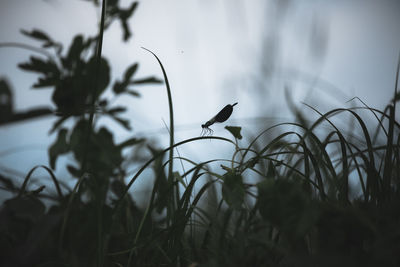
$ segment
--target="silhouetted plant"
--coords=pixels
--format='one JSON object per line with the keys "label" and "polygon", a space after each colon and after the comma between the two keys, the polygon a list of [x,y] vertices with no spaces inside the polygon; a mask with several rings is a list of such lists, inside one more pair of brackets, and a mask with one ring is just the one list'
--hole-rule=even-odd
{"label": "silhouetted plant", "polygon": [[[147,83],[160,83],[155,77],[136,78],[137,63],[130,65],[122,77],[111,83],[110,67],[106,59],[101,56],[101,44],[103,32],[114,20],[119,20],[124,30],[124,40],[130,36],[127,20],[137,7],[136,1],[126,9],[118,8],[118,1],[108,1],[108,5],[102,2],[102,16],[99,35],[91,38],[76,36],[67,52],[63,52],[62,46],[38,29],[23,33],[41,42],[44,49],[52,50],[54,54],[45,58],[33,57],[27,62],[19,65],[22,69],[41,74],[34,88],[51,88],[58,118],[50,132],[57,131],[57,139],[49,148],[50,167],[36,166],[26,176],[22,187],[17,187],[9,177],[0,176],[0,181],[6,189],[18,194],[3,203],[0,213],[0,263],[5,266],[296,266],[399,266],[400,232],[398,228],[400,217],[400,125],[395,117],[400,61],[398,66],[394,97],[384,112],[365,106],[358,108],[339,108],[323,113],[306,104],[318,117],[312,122],[288,97],[288,102],[298,122],[276,124],[263,131],[247,145],[242,143],[241,126],[226,126],[233,140],[216,136],[196,137],[175,143],[171,90],[165,69],[158,57],[152,52],[161,67],[167,91],[170,113],[170,144],[164,149],[148,146],[151,156],[125,184],[122,152],[124,148],[143,144],[144,140],[133,137],[117,145],[113,139],[113,131],[104,126],[97,127],[93,116],[110,116],[128,130],[130,122],[119,116],[126,110],[123,106],[112,107],[103,95],[106,90],[112,90],[113,95],[129,94],[136,97],[138,93],[131,86]],[[174,149],[186,144],[205,141],[230,143],[234,149],[231,159],[213,159],[198,163],[184,157],[174,157]],[[153,169],[155,180],[143,211],[136,206],[129,192],[144,171]],[[43,186],[29,191],[27,184],[38,167],[49,173],[55,186],[57,194],[47,210],[43,200]],[[71,152],[76,163],[67,166],[68,171],[78,179],[74,189],[61,190],[62,185],[53,173],[58,157]],[[352,116],[360,129],[349,133],[337,126],[334,119],[344,114]],[[371,113],[377,124],[375,134],[371,134],[371,128],[359,113]],[[172,167],[175,159],[187,163],[187,170],[177,171]],[[62,125],[68,119],[73,119],[75,123],[70,129]],[[220,163],[221,171],[212,171],[211,163]],[[208,206],[201,202],[206,198],[213,204]],[[353,190],[357,181],[359,193]],[[262,138],[271,133],[270,139]]]}

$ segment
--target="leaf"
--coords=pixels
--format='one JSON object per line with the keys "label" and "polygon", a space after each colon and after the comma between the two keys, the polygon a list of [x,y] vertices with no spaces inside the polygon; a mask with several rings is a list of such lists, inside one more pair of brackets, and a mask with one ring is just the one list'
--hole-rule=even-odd
{"label": "leaf", "polygon": [[46,75],[47,74],[59,74],[59,71],[57,65],[53,62],[49,60],[44,60],[40,58],[32,56],[30,58],[30,62],[18,64],[18,67],[24,70],[29,71],[42,73]]}
{"label": "leaf", "polygon": [[61,124],[69,118],[69,116],[63,116],[54,123],[52,128],[50,129],[49,134],[52,134],[57,128],[61,126]]}
{"label": "leaf", "polygon": [[131,32],[129,28],[128,23],[127,24],[126,20],[121,20],[121,25],[123,29],[124,35],[123,40],[126,41],[131,37]]}
{"label": "leaf", "polygon": [[52,169],[55,169],[56,165],[56,160],[59,155],[66,153],[69,151],[69,147],[67,143],[66,136],[67,138],[67,129],[61,129],[58,133],[57,140],[50,146],[49,151],[50,165]]}
{"label": "leaf", "polygon": [[121,149],[126,147],[135,145],[143,142],[146,139],[142,138],[138,139],[139,138],[130,138],[132,139],[128,139],[117,146]]}
{"label": "leaf", "polygon": [[107,60],[105,58],[101,58],[100,62],[100,68],[97,67],[98,61],[96,58],[97,57],[93,57],[88,61],[87,66],[88,78],[87,85],[89,86],[91,85],[93,80],[96,80],[96,85],[97,87],[95,91],[96,93],[95,97],[98,98],[107,87],[110,82],[110,67]]}
{"label": "leaf", "polygon": [[10,191],[13,191],[17,190],[16,186],[14,184],[12,179],[7,177],[4,177],[4,176],[0,174],[0,181],[5,188]]}
{"label": "leaf", "polygon": [[229,126],[225,126],[225,130],[226,129],[237,139],[242,139],[242,136],[240,132],[241,132],[241,127]]}
{"label": "leaf", "polygon": [[47,186],[43,185],[38,188],[34,190],[28,192],[28,194],[34,196],[38,196],[46,187]]}
{"label": "leaf", "polygon": [[122,10],[121,9],[120,15],[119,15],[122,20],[125,20],[129,18],[133,13],[136,9],[138,5],[138,4],[137,0],[136,2],[133,2],[129,8]]}
{"label": "leaf", "polygon": [[77,178],[81,177],[82,173],[82,171],[81,171],[77,168],[71,165],[67,165],[67,169],[72,176],[76,178]]}
{"label": "leaf", "polygon": [[29,32],[25,30],[21,30],[21,33],[27,36],[41,41],[45,41],[49,43],[53,43],[52,42],[51,38],[48,37],[48,35],[41,31],[36,29],[34,29],[30,32]]}
{"label": "leaf", "polygon": [[118,122],[120,124],[126,129],[129,130],[131,130],[131,126],[130,125],[129,120],[124,119],[116,117],[117,116],[112,116],[112,118]]}
{"label": "leaf", "polygon": [[58,78],[48,77],[44,78],[39,78],[37,84],[36,82],[33,86],[33,88],[39,88],[50,87],[57,86],[57,84],[61,81]]}
{"label": "leaf", "polygon": [[125,82],[129,82],[129,81],[136,72],[138,68],[138,63],[135,63],[129,67],[128,68],[125,72],[124,76],[124,80]]}
{"label": "leaf", "polygon": [[138,68],[138,64],[136,63],[128,67],[124,74],[124,79],[121,83],[121,81],[116,81],[114,84],[113,89],[114,93],[118,94],[126,91],[127,87],[129,84],[132,77],[136,72]]}
{"label": "leaf", "polygon": [[137,92],[132,90],[128,90],[125,92],[135,97],[140,97],[140,94]]}
{"label": "leaf", "polygon": [[10,213],[11,212],[15,216],[19,218],[24,219],[31,221],[36,221],[43,215],[45,211],[45,207],[43,203],[37,198],[33,196],[25,196],[21,197],[17,197],[5,201],[4,204]]}
{"label": "leaf", "polygon": [[118,113],[125,112],[127,108],[125,107],[117,106],[119,107],[112,108],[107,111],[107,113],[112,114],[110,115],[115,115],[113,114]]}
{"label": "leaf", "polygon": [[[78,162],[80,162],[84,157],[84,146],[82,143],[86,138],[85,139],[86,134],[85,134],[88,128],[88,123],[86,120],[82,119],[80,121],[76,123],[74,127],[70,136],[70,142],[69,142],[72,152],[73,150],[74,155]],[[86,144],[88,150],[90,149],[89,144]]]}
{"label": "leaf", "polygon": [[267,179],[257,184],[258,190],[258,194],[257,205],[262,218],[282,230],[295,236],[302,236],[309,230],[316,221],[317,211],[310,198],[302,189],[302,185],[298,182],[285,179],[280,179],[276,180],[272,179]]}
{"label": "leaf", "polygon": [[155,84],[159,84],[163,83],[163,81],[155,77],[148,77],[150,78],[145,78],[132,81],[131,84],[137,85],[140,84],[147,84],[151,83]]}
{"label": "leaf", "polygon": [[129,28],[127,20],[131,17],[133,13],[136,9],[138,5],[138,2],[133,2],[129,8],[125,9],[117,9],[117,13],[120,19],[121,25],[123,29],[124,34],[123,38],[125,42],[126,41],[131,37],[131,32]]}
{"label": "leaf", "polygon": [[98,104],[100,107],[106,107],[108,103],[108,100],[107,99],[103,99],[99,101]]}
{"label": "leaf", "polygon": [[69,49],[66,57],[64,58],[63,63],[64,67],[71,70],[74,65],[73,63],[79,61],[81,57],[81,54],[84,48],[84,43],[83,36],[81,35],[77,35],[74,39]]}
{"label": "leaf", "polygon": [[119,94],[125,91],[127,86],[129,85],[123,82],[116,81],[113,86],[113,92],[117,94]]}
{"label": "leaf", "polygon": [[41,73],[43,76],[38,78],[38,82],[33,85],[34,88],[40,88],[52,86],[56,86],[60,81],[60,71],[55,63],[49,59],[46,60],[36,57],[31,56],[29,62],[19,64],[18,67],[26,71],[29,71]]}
{"label": "leaf", "polygon": [[222,188],[222,194],[223,198],[230,207],[236,209],[240,208],[244,200],[245,192],[244,184],[243,184],[241,175],[239,174],[234,173],[233,171],[229,171],[223,175],[223,178],[224,182]]}

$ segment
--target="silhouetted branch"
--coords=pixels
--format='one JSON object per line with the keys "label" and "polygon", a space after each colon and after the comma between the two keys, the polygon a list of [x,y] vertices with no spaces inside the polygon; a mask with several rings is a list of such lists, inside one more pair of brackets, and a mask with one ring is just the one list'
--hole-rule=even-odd
{"label": "silhouetted branch", "polygon": [[0,120],[0,125],[3,125],[21,121],[49,115],[54,113],[51,109],[47,108],[34,108],[36,109],[32,109],[25,112],[14,113],[7,117]]}

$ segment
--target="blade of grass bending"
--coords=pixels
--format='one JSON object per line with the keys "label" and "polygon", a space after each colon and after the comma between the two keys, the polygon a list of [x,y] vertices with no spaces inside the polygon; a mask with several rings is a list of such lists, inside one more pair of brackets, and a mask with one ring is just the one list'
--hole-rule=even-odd
{"label": "blade of grass bending", "polygon": [[215,136],[208,137],[210,136],[207,137],[197,137],[185,140],[175,144],[171,147],[169,147],[160,152],[145,163],[138,171],[130,180],[121,196],[113,210],[112,214],[113,214],[114,217],[115,215],[119,209],[123,200],[126,196],[127,195],[129,190],[132,185],[144,170],[155,160],[162,155],[175,147],[191,142],[199,140],[207,140],[213,139],[225,141],[229,143],[236,144],[231,140],[226,138]]}
{"label": "blade of grass bending", "polygon": [[[171,249],[176,251],[177,246],[179,247],[180,241],[186,227],[191,217],[191,208],[196,204],[190,204],[190,202],[195,183],[204,173],[199,173],[202,167],[198,165],[194,173],[193,173],[191,181],[188,187],[185,191],[182,197],[179,201],[176,216],[174,216],[171,226],[168,231],[169,239],[171,245]],[[188,208],[189,204],[190,206],[189,211]]]}
{"label": "blade of grass bending", "polygon": [[397,90],[399,77],[400,67],[400,54],[399,54],[395,85],[394,95],[393,102],[393,108],[391,105],[389,108],[390,115],[389,116],[389,130],[387,142],[387,150],[385,156],[385,162],[383,176],[383,190],[384,188],[383,196],[388,197],[390,197],[390,190],[392,171],[392,163],[393,165],[392,159],[393,139],[393,135],[395,118]]}
{"label": "blade of grass bending", "polygon": [[[347,102],[351,101],[355,99],[356,99],[362,103],[365,107],[366,108],[371,111],[374,116],[378,122],[380,126],[384,132],[387,137],[388,134],[382,122],[384,117],[385,116],[381,115],[381,119],[378,117],[375,110],[367,105],[367,104],[358,97],[354,97],[348,101]],[[374,136],[373,139],[375,141],[376,138],[378,133],[379,127],[378,127]],[[376,142],[372,142],[374,143]]]}
{"label": "blade of grass bending", "polygon": [[75,185],[69,197],[67,206],[65,212],[63,220],[60,231],[59,248],[61,252],[64,236],[65,230],[68,219],[71,206],[75,195],[81,183],[86,176],[85,174],[81,176],[78,181]]}
{"label": "blade of grass bending", "polygon": [[[340,198],[342,198],[341,200],[346,203],[349,203],[348,194],[349,191],[348,186],[348,174],[349,176],[348,170],[349,170],[347,157],[346,146],[349,146],[347,142],[344,137],[340,131],[328,118],[329,117],[324,117],[326,121],[330,123],[330,125],[337,131],[333,132],[338,135],[341,148],[342,158],[342,181],[338,181],[336,177],[336,182],[340,184],[336,185],[338,186],[339,191],[341,194]],[[305,103],[303,104],[305,105],[317,113],[322,117],[324,116],[323,114],[313,107]]]}
{"label": "blade of grass bending", "polygon": [[[171,91],[167,75],[162,63],[161,62],[157,55],[150,50],[144,47],[141,48],[151,53],[154,57],[155,57],[159,64],[161,68],[164,78],[166,86],[168,98],[169,107],[170,127],[170,146],[171,148],[174,144],[174,124],[173,109],[173,105],[172,100]],[[169,159],[170,163],[168,173],[168,182],[172,184],[172,179],[174,178],[173,173],[173,150],[172,148],[169,152]],[[177,199],[172,199],[171,203],[173,206],[171,210],[171,211],[175,210],[175,207]]]}
{"label": "blade of grass bending", "polygon": [[[396,75],[395,86],[393,102],[394,110],[396,110],[396,98],[398,94],[398,86],[400,70],[400,53],[399,53],[397,69]],[[394,120],[395,122],[395,118],[394,116]]]}
{"label": "blade of grass bending", "polygon": [[[349,109],[338,108],[330,111],[322,115],[317,121],[326,120],[334,127],[337,128],[329,121],[328,117],[332,114],[339,112],[341,112],[346,111],[350,113],[355,117],[362,129],[367,147],[367,151],[369,159],[369,161],[366,166],[367,175],[368,180],[367,181],[367,188],[369,188],[369,184],[377,184],[381,181],[370,181],[369,177],[374,177],[378,179],[379,180],[380,179],[379,174],[376,170],[375,163],[374,150],[368,130],[365,124],[359,115],[355,112]],[[304,103],[305,105],[314,110],[316,110],[315,109],[307,104]],[[375,187],[376,192],[374,193],[379,193],[379,189]]]}
{"label": "blade of grass bending", "polygon": [[23,183],[18,194],[18,197],[22,196],[22,195],[25,191],[25,189],[29,180],[33,173],[36,169],[41,168],[45,169],[50,175],[54,183],[58,194],[60,199],[63,197],[62,191],[61,191],[59,183],[56,178],[52,170],[49,168],[43,165],[40,165],[33,167],[28,173],[25,178]]}
{"label": "blade of grass bending", "polygon": [[386,199],[388,199],[390,196],[391,174],[392,175],[392,161],[393,139],[394,126],[395,114],[395,108],[391,106],[389,108],[390,115],[389,122],[389,127],[387,141],[386,151],[384,159],[383,183],[383,188],[382,197]]}

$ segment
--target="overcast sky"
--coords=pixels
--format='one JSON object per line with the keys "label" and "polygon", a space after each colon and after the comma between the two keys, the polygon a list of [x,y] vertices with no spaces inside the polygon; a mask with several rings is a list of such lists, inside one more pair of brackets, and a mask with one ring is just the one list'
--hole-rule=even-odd
{"label": "overcast sky", "polygon": [[[291,117],[282,94],[285,87],[290,88],[296,103],[304,101],[324,111],[337,107],[347,107],[346,101],[355,96],[362,98],[368,105],[382,109],[393,95],[396,68],[400,45],[400,1],[325,1],[197,0],[147,0],[141,2],[130,23],[134,36],[128,43],[122,43],[120,27],[117,23],[104,35],[104,54],[110,61],[114,78],[119,78],[126,67],[135,62],[140,62],[139,76],[155,75],[162,77],[158,64],[152,56],[139,47],[145,46],[158,55],[167,71],[172,89],[178,140],[200,135],[201,125],[228,103],[238,102],[229,124],[242,126],[250,132],[255,123],[251,118],[265,117],[285,119]],[[59,0],[0,0],[0,42],[32,42],[20,34],[20,29],[42,29],[68,47],[73,36],[78,33],[95,34],[99,12],[88,2],[76,0],[63,1]],[[0,152],[19,147],[26,148],[14,153],[0,154],[1,166],[14,167],[23,173],[37,164],[47,164],[47,148],[49,141],[48,130],[54,118],[31,121],[25,125],[10,125],[0,129]],[[162,120],[168,124],[168,107],[166,91],[162,85],[138,88],[142,95],[140,99],[124,98],[123,103],[131,108],[126,117],[131,119],[135,131],[130,133],[114,126],[119,139],[134,134],[151,134],[156,138],[168,135]],[[7,78],[15,90],[15,108],[20,110],[50,103],[51,90],[33,90],[29,88],[38,76],[20,71],[16,66],[30,56],[31,52],[10,48],[1,48],[0,53],[0,76]],[[224,125],[214,127],[215,135],[225,135]],[[187,150],[196,158],[196,152],[203,147],[192,147]],[[131,1],[122,1],[125,6]]]}

